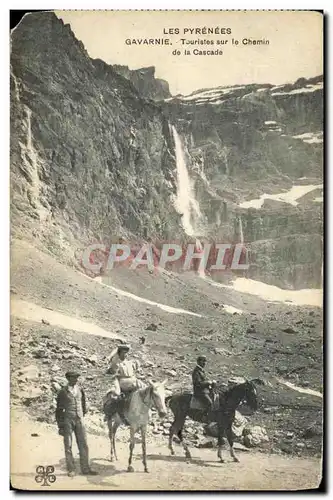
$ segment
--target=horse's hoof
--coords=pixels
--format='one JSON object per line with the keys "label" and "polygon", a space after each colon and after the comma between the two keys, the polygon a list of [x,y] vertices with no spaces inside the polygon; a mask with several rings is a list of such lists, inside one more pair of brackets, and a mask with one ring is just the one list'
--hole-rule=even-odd
{"label": "horse's hoof", "polygon": [[190,453],[186,453],[185,456],[186,459],[191,459],[192,457]]}
{"label": "horse's hoof", "polygon": [[149,473],[149,471],[146,467],[144,470],[145,473]]}
{"label": "horse's hoof", "polygon": [[128,466],[127,471],[128,472],[134,472],[134,468],[132,466]]}
{"label": "horse's hoof", "polygon": [[173,450],[170,451],[170,452],[173,457],[175,455],[175,451]]}
{"label": "horse's hoof", "polygon": [[221,457],[219,461],[220,463],[224,463],[225,462]]}
{"label": "horse's hoof", "polygon": [[241,461],[236,457],[234,457],[233,460],[234,462],[238,463]]}

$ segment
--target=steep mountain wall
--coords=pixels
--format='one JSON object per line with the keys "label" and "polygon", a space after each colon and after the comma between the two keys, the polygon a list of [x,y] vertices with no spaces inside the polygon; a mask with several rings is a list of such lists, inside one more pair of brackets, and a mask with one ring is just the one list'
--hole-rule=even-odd
{"label": "steep mountain wall", "polygon": [[293,204],[266,199],[260,208],[244,208],[243,203],[265,195],[289,191],[293,185],[306,184],[320,185],[322,181],[322,78],[302,79],[292,84],[275,87],[271,85],[252,85],[200,90],[188,96],[170,97],[168,84],[155,78],[155,68],[130,70],[125,66],[111,66],[100,60],[89,57],[82,43],[76,39],[71,29],[52,13],[28,14],[12,34],[11,75],[11,211],[13,235],[33,240],[66,261],[73,259],[76,248],[96,240],[108,242],[121,235],[136,239],[147,238],[177,240],[185,238],[184,214],[176,212],[175,201],[179,195],[176,138],[191,185],[192,204],[204,222],[195,236],[224,242],[240,240],[240,228],[250,252],[250,268],[246,275],[280,286],[304,288],[320,286],[322,254],[322,204],[314,199],[320,195],[319,187]]}
{"label": "steep mountain wall", "polygon": [[70,249],[74,241],[90,243],[94,239],[109,239],[121,235],[149,236],[182,232],[178,216],[170,199],[175,193],[173,148],[167,122],[160,107],[141,98],[132,84],[102,61],[89,58],[82,44],[74,36],[70,28],[52,13],[27,15],[12,35],[11,74],[11,169],[12,225],[13,231],[26,229],[29,235],[35,226],[35,237],[53,249],[66,246]]}
{"label": "steep mountain wall", "polygon": [[137,89],[140,95],[146,98],[156,100],[162,100],[171,97],[168,83],[164,80],[155,78],[155,67],[141,68],[137,70],[131,70],[127,67],[129,66],[115,65],[113,67],[115,71],[132,82],[133,86]]}
{"label": "steep mountain wall", "polygon": [[165,111],[181,133],[186,146],[187,162],[195,185],[196,197],[209,222],[206,235],[224,241],[239,241],[239,216],[242,220],[244,240],[250,250],[251,265],[247,275],[278,286],[317,287],[321,286],[322,244],[322,203],[318,202],[320,187],[293,204],[266,199],[260,208],[241,208],[245,200],[259,199],[263,194],[276,194],[288,191],[295,185],[311,185],[320,186],[322,182],[322,168],[323,87],[322,76],[308,80],[300,79],[296,83],[275,87],[268,85],[252,85],[200,90],[188,96],[179,96],[167,100]]}

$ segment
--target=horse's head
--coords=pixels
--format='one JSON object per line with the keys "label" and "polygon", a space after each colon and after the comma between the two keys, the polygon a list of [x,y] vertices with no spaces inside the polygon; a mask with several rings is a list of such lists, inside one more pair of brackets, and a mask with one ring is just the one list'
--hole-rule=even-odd
{"label": "horse's head", "polygon": [[167,380],[162,381],[164,382],[150,382],[150,387],[152,400],[153,404],[157,410],[160,418],[164,418],[167,414],[167,410],[165,402],[165,385],[167,381]]}
{"label": "horse's head", "polygon": [[256,385],[255,387],[256,380],[246,380],[245,385],[244,383],[245,387],[244,402],[255,412],[258,408],[258,399]]}
{"label": "horse's head", "polygon": [[245,385],[244,383],[245,389],[244,401],[252,410],[256,411],[258,408],[258,399],[256,385],[272,385],[268,382],[266,382],[260,378],[256,378],[251,380],[246,380]]}

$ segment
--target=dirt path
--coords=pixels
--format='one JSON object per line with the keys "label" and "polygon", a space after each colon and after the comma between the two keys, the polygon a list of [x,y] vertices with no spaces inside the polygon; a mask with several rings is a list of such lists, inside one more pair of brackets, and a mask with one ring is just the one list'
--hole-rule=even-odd
{"label": "dirt path", "polygon": [[[181,448],[177,446],[176,452],[178,456],[170,457],[167,447],[153,443],[148,444],[148,458],[149,474],[144,473],[140,458],[141,444],[136,445],[134,462],[135,472],[131,474],[126,472],[128,453],[128,445],[120,442],[117,447],[119,460],[115,464],[107,460],[109,452],[108,440],[104,437],[92,435],[88,436],[92,467],[100,474],[91,478],[78,475],[74,478],[68,478],[65,469],[62,439],[57,433],[54,426],[31,421],[25,414],[20,413],[13,415],[12,427],[11,474],[12,487],[21,489],[94,490],[98,489],[111,490],[265,490],[273,489],[288,490],[316,488],[320,480],[320,461],[316,459],[287,458],[275,455],[269,455],[249,452],[245,453],[237,452],[241,463],[232,463],[226,449],[225,456],[227,463],[218,464],[216,457],[216,450],[192,449],[193,459],[189,464],[184,459]],[[38,465],[51,465],[55,466],[56,482],[50,486],[41,486],[35,482],[36,469]]]}

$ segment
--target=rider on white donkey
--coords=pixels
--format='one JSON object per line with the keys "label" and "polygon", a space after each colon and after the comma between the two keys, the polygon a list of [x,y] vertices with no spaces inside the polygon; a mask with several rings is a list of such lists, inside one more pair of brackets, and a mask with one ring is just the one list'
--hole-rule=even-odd
{"label": "rider on white donkey", "polygon": [[117,376],[119,382],[120,390],[125,393],[142,387],[143,385],[139,379],[138,381],[136,374],[140,368],[140,363],[136,360],[131,360],[127,357],[130,350],[130,345],[120,344],[117,348],[116,352],[112,353],[110,357],[110,363],[109,368],[107,373]]}
{"label": "rider on white donkey", "polygon": [[115,404],[121,411],[122,403],[126,396],[136,390],[144,387],[144,385],[137,377],[137,372],[140,368],[140,363],[136,360],[131,360],[127,358],[128,354],[130,350],[130,346],[121,343],[116,350],[112,352],[109,358],[110,364],[107,373],[113,376],[111,380],[111,384],[108,388],[108,393],[104,401],[104,406],[108,405],[110,409],[115,408]]}

